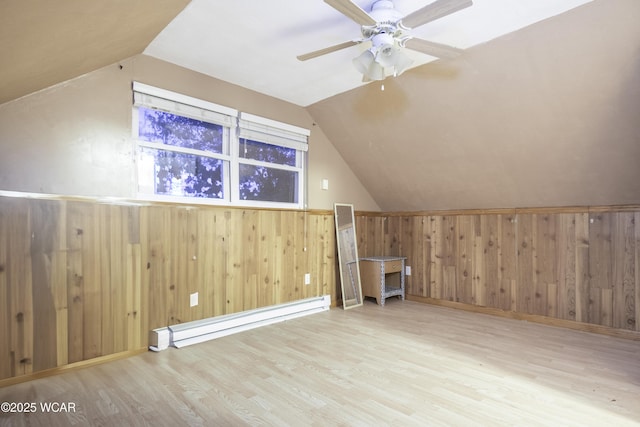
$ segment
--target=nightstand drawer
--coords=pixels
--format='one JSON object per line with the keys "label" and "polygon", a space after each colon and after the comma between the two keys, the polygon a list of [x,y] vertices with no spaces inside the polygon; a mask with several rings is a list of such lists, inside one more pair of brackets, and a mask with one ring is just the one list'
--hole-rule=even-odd
{"label": "nightstand drawer", "polygon": [[384,263],[385,273],[401,272],[402,270],[402,260],[390,260],[392,261],[387,261]]}

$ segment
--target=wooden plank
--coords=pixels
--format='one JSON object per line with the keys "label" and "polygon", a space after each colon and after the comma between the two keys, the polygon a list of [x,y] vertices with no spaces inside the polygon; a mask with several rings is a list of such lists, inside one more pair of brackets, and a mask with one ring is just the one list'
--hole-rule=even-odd
{"label": "wooden plank", "polygon": [[149,229],[149,209],[146,207],[140,207],[137,212],[139,245],[139,287],[136,291],[139,296],[137,308],[139,309],[134,312],[136,319],[140,326],[139,331],[140,336],[139,341],[141,347],[148,347],[149,343],[149,331],[152,329],[149,324],[151,311],[149,294],[150,286],[150,271],[151,265]]}
{"label": "wooden plank", "polygon": [[440,299],[442,298],[442,277],[443,273],[442,258],[442,238],[442,217],[439,216],[429,217],[431,254],[430,265],[431,272],[430,279],[430,297]]}
{"label": "wooden plank", "polygon": [[635,306],[634,317],[634,327],[635,331],[640,331],[640,211],[634,213],[634,228],[635,250],[635,286],[634,291],[635,299],[634,308]]}
{"label": "wooden plank", "polygon": [[[279,227],[276,245],[277,249],[275,264],[276,278],[276,282],[279,290],[289,290],[289,301],[297,300],[317,295],[316,291],[318,283],[318,272],[309,265],[307,257],[299,257],[296,248],[296,242],[304,242],[303,227],[304,213],[293,211],[288,212],[280,212]],[[307,272],[310,276],[310,282],[307,286],[304,281],[304,276]]]}
{"label": "wooden plank", "polygon": [[455,265],[457,257],[457,241],[456,216],[441,216],[440,241],[440,251],[439,258],[441,271],[440,276],[441,283],[440,287],[441,291],[441,298],[452,301],[456,299],[457,288],[455,270]]}
{"label": "wooden plank", "polygon": [[82,237],[82,263],[83,267],[82,306],[83,313],[82,344],[83,348],[82,355],[83,360],[102,355],[102,330],[103,322],[102,285],[101,265],[107,263],[102,258],[102,248],[104,244],[104,222],[106,218],[103,205],[90,205],[85,220]]}
{"label": "wooden plank", "polygon": [[125,295],[126,311],[126,327],[127,335],[126,350],[133,350],[149,345],[141,338],[147,335],[143,330],[143,325],[141,320],[143,316],[142,305],[142,273],[143,265],[141,253],[141,245],[138,243],[128,243],[126,247],[127,260],[125,285],[126,287]]}
{"label": "wooden plank", "polygon": [[589,268],[589,247],[590,243],[589,239],[590,227],[589,213],[575,214],[576,227],[575,236],[576,247],[575,260],[576,279],[575,292],[575,320],[579,322],[588,322],[589,316],[589,291],[590,287]]}
{"label": "wooden plank", "polygon": [[29,203],[31,239],[30,245],[31,265],[26,267],[31,269],[32,279],[32,293],[33,333],[33,371],[39,371],[57,366],[56,356],[58,347],[56,341],[57,336],[56,321],[56,310],[52,292],[53,256],[54,248],[57,248],[57,234],[60,218],[60,205],[58,201],[38,200],[31,200]]}
{"label": "wooden plank", "polygon": [[443,281],[442,288],[443,290],[442,299],[452,301],[456,301],[457,298],[456,293],[457,275],[457,271],[455,266],[448,265],[443,267],[443,275],[442,279]]}
{"label": "wooden plank", "polygon": [[112,279],[112,264],[116,264],[121,269],[117,252],[112,253],[112,246],[120,244],[119,221],[116,207],[108,205],[97,205],[98,212],[96,226],[96,243],[94,247],[93,262],[97,272],[97,289],[94,295],[97,299],[96,306],[100,306],[99,348],[99,352],[91,357],[115,353],[114,328],[114,320],[117,316],[115,304],[114,304],[116,289]]}
{"label": "wooden plank", "polygon": [[[204,279],[201,275],[200,267],[201,261],[201,257],[199,241],[202,237],[201,232],[201,218],[199,214],[202,210],[210,211],[205,206],[197,209],[191,209],[189,212],[187,228],[187,267],[185,305],[184,304],[185,317],[190,320],[198,320],[204,318],[203,311],[203,305],[199,298],[204,295]],[[198,293],[198,304],[192,307],[191,304],[191,294]]]}
{"label": "wooden plank", "polygon": [[332,231],[323,232],[324,220],[323,216],[305,212],[301,214],[298,236],[295,242],[295,255],[296,263],[301,263],[306,266],[311,276],[311,285],[305,287],[310,289],[306,289],[306,296],[316,296],[320,295],[324,292],[330,294],[333,302],[335,302],[335,295],[331,293],[327,280],[327,273],[325,265],[328,261],[327,257],[336,250],[327,253],[328,246],[327,241],[333,242],[329,233]]}
{"label": "wooden plank", "polygon": [[427,265],[425,257],[425,252],[427,247],[424,242],[424,229],[425,217],[411,217],[411,222],[407,227],[411,232],[411,239],[407,245],[410,249],[407,254],[406,266],[411,267],[411,275],[405,277],[405,294],[426,295],[426,285],[425,266]]}
{"label": "wooden plank", "polygon": [[192,210],[182,207],[172,209],[170,228],[171,226],[171,234],[169,246],[171,255],[171,266],[170,275],[171,279],[170,291],[167,299],[169,311],[170,324],[182,323],[190,320],[189,311],[189,289],[188,280],[190,267],[192,261],[188,254],[189,250],[189,224]]}
{"label": "wooden plank", "polygon": [[56,366],[63,366],[68,364],[69,342],[68,333],[69,329],[68,318],[68,280],[67,276],[68,272],[67,251],[67,201],[59,201],[59,215],[55,232],[56,236],[54,240],[54,250],[52,254],[52,268],[51,291],[53,296],[54,306],[56,313]]}
{"label": "wooden plank", "polygon": [[9,228],[11,219],[13,203],[13,199],[5,198],[0,197],[0,379],[8,378],[13,375],[12,371],[11,334],[11,290],[10,283],[8,279],[8,257],[7,253],[9,245]]}
{"label": "wooden plank", "polygon": [[[421,252],[414,244],[415,240],[413,236],[416,231],[414,217],[404,217],[402,219],[400,243],[400,256],[408,257],[405,261],[405,266],[411,266],[416,255],[413,250]],[[412,286],[413,276],[405,276],[405,295],[408,289]]]}
{"label": "wooden plank", "polygon": [[547,315],[550,307],[557,311],[557,294],[549,295],[547,290],[552,289],[557,290],[557,264],[559,256],[558,254],[557,233],[557,215],[541,214],[543,215],[536,215],[535,253],[535,257],[536,267],[535,271],[536,277],[536,282],[534,310],[534,314]]}
{"label": "wooden plank", "polygon": [[214,281],[214,315],[221,315],[227,313],[227,281],[231,270],[230,259],[231,261],[230,248],[232,245],[230,238],[230,219],[231,213],[227,210],[216,213],[216,223],[215,227],[216,241],[220,250],[216,254],[214,258],[219,267],[215,270]]}
{"label": "wooden plank", "polygon": [[91,218],[92,206],[86,203],[74,202],[67,202],[66,218],[67,266],[67,311],[68,333],[68,362],[73,363],[83,360],[84,310],[84,303],[83,299],[84,287],[83,251],[85,230],[88,231],[87,224],[88,219]]}
{"label": "wooden plank", "polygon": [[474,219],[474,226],[475,234],[473,237],[473,249],[472,272],[472,303],[481,306],[486,306],[487,302],[487,294],[485,274],[484,249],[483,242],[483,238],[481,234],[481,230],[480,217]]}
{"label": "wooden plank", "polygon": [[242,269],[244,260],[246,260],[246,256],[243,257],[243,251],[248,244],[247,237],[239,239],[236,236],[244,236],[242,227],[244,214],[244,211],[230,210],[227,213],[228,226],[225,237],[230,243],[225,282],[226,307],[225,314],[243,311],[244,289],[243,285],[246,281]]}
{"label": "wooden plank", "polygon": [[519,214],[517,218],[518,254],[517,262],[518,264],[518,269],[516,311],[525,313],[534,314],[534,302],[536,285],[535,264],[534,230],[533,227],[535,216],[531,214]]}
{"label": "wooden plank", "polygon": [[575,214],[559,214],[557,220],[557,246],[556,303],[555,316],[564,319],[575,320],[575,297],[576,275],[576,263]]}
{"label": "wooden plank", "polygon": [[10,204],[10,208],[7,245],[7,279],[10,290],[10,302],[9,306],[10,320],[10,335],[11,339],[10,348],[11,372],[12,376],[28,374],[33,372],[34,349],[33,336],[34,325],[33,312],[32,284],[30,242],[32,235],[30,224],[30,211],[28,201],[20,200]]}
{"label": "wooden plank", "polygon": [[430,239],[429,226],[428,228],[429,221],[427,217],[422,216],[415,219],[419,224],[419,232],[415,232],[416,240],[415,244],[421,248],[421,253],[419,257],[416,257],[417,263],[412,266],[412,274],[414,269],[418,272],[414,280],[415,284],[417,281],[418,291],[418,295],[427,296],[429,292],[429,281],[431,269],[430,268],[431,266],[429,262],[431,254],[431,248],[428,243]]}
{"label": "wooden plank", "polygon": [[[271,279],[272,293],[272,299],[267,305],[278,304],[291,301],[295,299],[301,299],[300,282],[295,282],[295,275],[292,276],[292,280],[287,283],[282,282],[283,259],[282,236],[282,211],[274,211],[272,217],[272,228],[270,231],[268,239],[271,243],[269,250],[269,258],[268,262]],[[295,222],[290,220],[287,224],[291,225]]]}
{"label": "wooden plank", "polygon": [[616,328],[633,330],[635,326],[635,284],[637,269],[635,259],[636,255],[634,213],[624,212],[613,213],[612,236],[613,265],[612,270],[612,287],[613,297],[612,326]]}
{"label": "wooden plank", "polygon": [[502,309],[507,310],[515,310],[516,293],[515,288],[518,268],[517,263],[517,250],[516,229],[517,225],[515,215],[501,215],[499,221],[498,238],[500,243],[499,248],[499,257],[500,285],[498,302],[498,306]]}
{"label": "wooden plank", "polygon": [[[306,229],[308,226],[307,218],[309,213],[292,211],[285,215],[285,213],[281,216],[282,244],[283,261],[280,280],[285,288],[290,283],[294,284],[299,290],[298,294],[300,298],[307,298],[319,295],[319,290],[321,286],[322,276],[323,246],[321,241],[315,247],[317,251],[315,258],[311,258],[310,253],[306,245]],[[310,284],[304,285],[304,273],[310,273]]]}
{"label": "wooden plank", "polygon": [[613,259],[611,227],[612,225],[612,213],[605,212],[590,215],[590,225],[589,240],[590,244],[589,257],[589,269],[591,280],[591,286],[603,289],[613,287],[612,277]]}
{"label": "wooden plank", "polygon": [[613,315],[614,317],[613,308],[613,288],[605,288],[600,290],[600,302],[599,319],[595,323],[605,326],[613,327]]}
{"label": "wooden plank", "polygon": [[607,307],[608,299],[603,300],[603,296],[607,296],[601,291],[604,289],[610,289],[612,285],[612,267],[611,230],[611,213],[607,212],[590,214],[589,241],[589,260],[588,264],[590,281],[589,292],[588,323],[602,324],[603,321],[609,324],[610,320],[607,316],[610,315],[610,311]]}
{"label": "wooden plank", "polygon": [[162,207],[150,207],[145,210],[145,219],[146,231],[140,235],[147,234],[147,242],[148,251],[147,264],[145,269],[147,278],[148,298],[149,309],[148,313],[149,323],[149,330],[167,326],[171,324],[169,309],[167,300],[171,285],[170,276],[171,265],[169,248],[170,242],[170,210]]}
{"label": "wooden plank", "polygon": [[558,285],[555,283],[548,283],[546,291],[547,297],[547,306],[545,316],[556,318],[558,318]]}
{"label": "wooden plank", "polygon": [[501,275],[499,262],[500,244],[498,229],[499,219],[496,215],[482,215],[480,218],[481,227],[480,232],[482,251],[483,275],[481,285],[482,291],[485,295],[485,306],[497,308],[499,305],[499,288],[501,281]]}
{"label": "wooden plank", "polygon": [[214,316],[213,301],[213,291],[215,286],[213,282],[214,272],[214,252],[217,248],[215,234],[215,209],[198,209],[193,216],[193,221],[197,223],[195,229],[191,226],[189,232],[193,241],[193,249],[195,258],[192,263],[194,267],[190,273],[194,276],[191,279],[195,288],[198,293],[198,305],[195,307],[191,307],[191,311],[193,319],[202,319]]}
{"label": "wooden plank", "polygon": [[457,288],[456,301],[470,304],[473,300],[473,271],[472,264],[474,260],[474,246],[475,234],[473,216],[456,216],[457,221],[458,239],[456,263],[457,269]]}
{"label": "wooden plank", "polygon": [[52,253],[52,265],[51,288],[55,313],[55,323],[56,339],[55,366],[63,366],[69,364],[69,338],[68,334],[69,330],[68,311],[68,304],[67,257],[67,251],[57,250]]}
{"label": "wooden plank", "polygon": [[127,314],[128,310],[127,303],[127,292],[130,287],[127,283],[128,257],[132,254],[128,250],[129,228],[129,220],[128,207],[115,205],[110,207],[110,227],[108,239],[110,264],[109,265],[109,293],[112,318],[108,323],[109,329],[104,331],[105,340],[111,342],[111,349],[105,350],[105,354],[110,354],[125,351],[127,347]]}
{"label": "wooden plank", "polygon": [[384,255],[395,256],[402,256],[400,253],[400,244],[402,221],[402,217],[388,217],[385,223],[386,227],[385,246],[384,251]]}
{"label": "wooden plank", "polygon": [[[323,242],[322,269],[322,285],[319,291],[319,295],[331,295],[332,303],[337,303],[339,293],[338,292],[338,264],[336,248],[336,244],[335,222],[332,215],[324,215],[318,221],[318,226],[316,234],[321,237],[317,239]],[[320,236],[326,236],[324,239]]]}
{"label": "wooden plank", "polygon": [[[240,257],[243,268],[243,277],[244,288],[242,310],[254,309],[259,305],[265,306],[273,303],[275,292],[273,280],[272,247],[275,234],[273,211],[259,212],[247,210],[243,212],[242,226],[244,230],[244,242]],[[253,257],[247,258],[252,246],[254,247]]]}

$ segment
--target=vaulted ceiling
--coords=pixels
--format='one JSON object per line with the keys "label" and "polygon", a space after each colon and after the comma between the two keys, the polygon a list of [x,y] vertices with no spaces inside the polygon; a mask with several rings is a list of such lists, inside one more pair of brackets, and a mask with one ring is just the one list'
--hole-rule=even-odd
{"label": "vaulted ceiling", "polygon": [[[116,62],[141,52],[207,75],[303,106],[308,105],[363,84],[362,77],[353,67],[351,60],[364,48],[364,44],[306,62],[297,61],[296,55],[361,37],[358,25],[321,0],[279,0],[269,1],[253,0],[218,2],[207,0],[159,0],[92,2],[77,0],[50,1],[42,0],[5,0],[0,15],[0,54],[3,64],[0,70],[0,103]],[[549,1],[529,0],[476,0],[472,6],[413,30],[413,35],[462,48],[468,48],[587,3],[592,0],[559,0]],[[434,0],[394,0],[395,8],[405,16]],[[437,58],[410,52],[416,67]],[[353,0],[363,9],[369,11],[374,0]]]}
{"label": "vaulted ceiling", "polygon": [[188,4],[190,0],[141,0],[137,1],[117,0],[91,2],[80,0],[49,1],[45,0],[4,0],[0,5],[0,104],[109,65],[142,52],[157,35]]}
{"label": "vaulted ceiling", "polygon": [[[356,46],[305,62],[295,60],[297,55],[359,37],[359,26],[320,0],[291,0],[226,2],[176,0],[88,2],[80,0],[6,0],[0,14],[0,104],[127,58],[142,53],[305,107],[383,210],[404,210],[640,203],[640,131],[637,122],[640,112],[640,1],[634,0],[474,0],[473,6],[419,28],[416,36],[466,49],[461,57],[444,61],[422,54],[412,54],[415,67],[396,78],[365,84],[350,62],[362,49]],[[395,0],[396,8],[408,14],[432,0]],[[367,10],[372,0],[353,1]]]}

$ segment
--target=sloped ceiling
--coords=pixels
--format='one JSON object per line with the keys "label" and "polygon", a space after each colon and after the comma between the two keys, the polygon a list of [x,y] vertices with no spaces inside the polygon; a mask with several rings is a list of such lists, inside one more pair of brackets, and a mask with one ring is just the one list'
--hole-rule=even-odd
{"label": "sloped ceiling", "polygon": [[[360,38],[360,26],[321,0],[253,0],[218,2],[207,0],[193,0],[187,8],[159,34],[145,50],[145,54],[302,106],[307,106],[334,95],[364,85],[362,77],[353,66],[352,59],[370,44],[365,43],[304,62],[296,60],[297,55]],[[435,42],[442,43],[465,49],[485,42],[587,3],[592,0],[473,0],[472,6],[413,29],[410,34]],[[394,7],[403,17],[435,0],[393,0]],[[414,68],[437,58],[406,49],[407,54],[414,60]],[[351,0],[364,10],[369,11],[375,0]]]}
{"label": "sloped ceiling", "polygon": [[384,91],[379,83],[322,100],[308,108],[314,118],[385,212],[437,209],[636,204],[640,202],[640,3],[634,0],[599,0],[493,41],[470,49],[460,59],[431,63],[384,82]]}
{"label": "sloped ceiling", "polygon": [[[636,0],[475,0],[472,7],[423,27],[421,37],[467,49],[457,60],[439,61],[423,56],[416,59],[418,67],[383,82],[364,85],[350,63],[355,52],[347,50],[303,63],[294,61],[296,55],[357,37],[358,27],[320,0],[307,1],[291,0],[223,2],[177,0],[88,2],[81,0],[5,0],[0,13],[0,104],[140,53],[156,57],[306,107],[325,135],[329,138],[382,209],[387,211],[640,203],[640,104],[640,2]],[[396,0],[397,7],[409,13],[427,3],[423,0]],[[193,12],[214,8],[213,16]],[[370,0],[355,0],[364,9]]]}
{"label": "sloped ceiling", "polygon": [[190,0],[120,0],[98,1],[74,0],[3,0],[0,6],[0,104],[111,64],[142,52],[158,33],[188,4]]}

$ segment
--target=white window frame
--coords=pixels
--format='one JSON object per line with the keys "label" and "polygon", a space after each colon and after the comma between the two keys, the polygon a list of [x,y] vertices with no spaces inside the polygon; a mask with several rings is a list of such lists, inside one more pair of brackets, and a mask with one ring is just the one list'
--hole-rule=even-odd
{"label": "white window frame", "polygon": [[[272,208],[305,209],[306,203],[307,159],[309,130],[248,113],[241,113],[234,109],[185,95],[133,81],[134,101],[132,127],[132,133],[135,141],[136,159],[136,189],[137,199],[194,204],[221,205]],[[140,170],[141,154],[143,148],[149,148],[215,158],[223,161],[224,199],[165,195],[141,190]],[[180,147],[167,147],[166,144],[143,141],[138,138],[138,107],[142,107],[162,110],[174,114],[222,125],[225,130],[226,146],[221,154]],[[240,200],[239,175],[239,164],[248,164],[298,172],[297,202],[293,203],[252,200]],[[296,166],[269,163],[239,157],[240,138],[245,138],[258,142],[296,149]]]}

